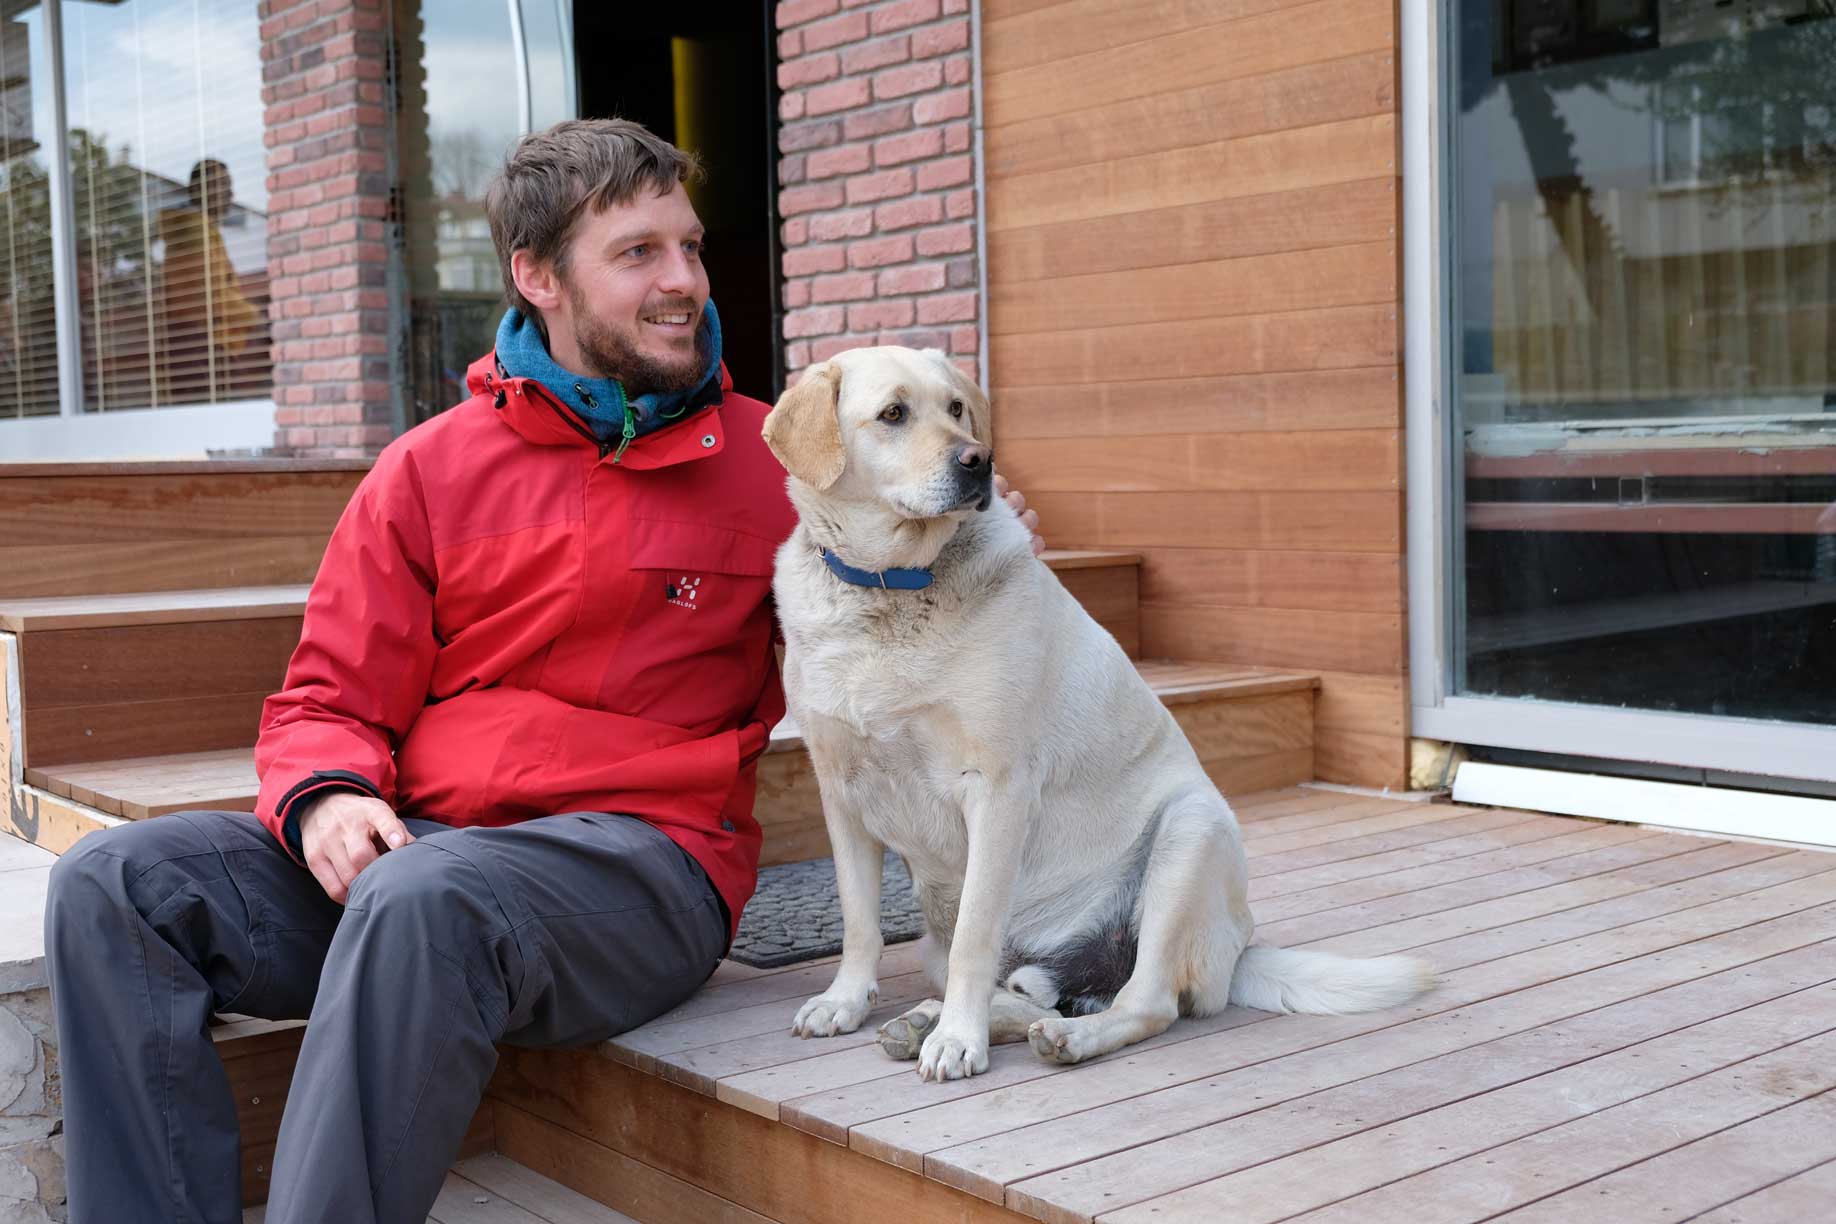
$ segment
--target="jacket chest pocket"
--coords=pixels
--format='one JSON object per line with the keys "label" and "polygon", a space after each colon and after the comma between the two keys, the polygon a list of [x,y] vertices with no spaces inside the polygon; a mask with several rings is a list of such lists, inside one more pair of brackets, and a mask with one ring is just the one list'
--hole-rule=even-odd
{"label": "jacket chest pocket", "polygon": [[751,618],[769,598],[776,543],[719,524],[636,518],[631,523],[629,563],[634,574],[652,589],[641,596],[633,621],[659,619],[695,640],[718,635],[723,627],[730,632]]}
{"label": "jacket chest pocket", "polygon": [[667,720],[683,726],[728,721],[736,703],[748,710],[764,680],[772,634],[771,585],[777,543],[718,523],[636,518],[631,525],[629,566],[641,590],[628,622],[628,640],[645,642],[643,669],[627,678],[626,701],[634,697],[674,712]]}

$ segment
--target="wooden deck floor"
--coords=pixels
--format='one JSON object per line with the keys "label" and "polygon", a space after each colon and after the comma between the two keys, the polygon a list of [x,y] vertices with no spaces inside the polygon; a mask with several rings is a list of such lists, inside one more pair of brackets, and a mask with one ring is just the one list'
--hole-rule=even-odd
{"label": "wooden deck floor", "polygon": [[926,1083],[871,1045],[874,1026],[926,995],[911,945],[890,949],[881,970],[882,1004],[858,1034],[818,1041],[788,1035],[795,1008],[829,981],[829,963],[763,973],[729,963],[682,1009],[607,1046],[612,1059],[1041,1220],[1144,1224],[1280,1221],[1640,1220],[1793,1221],[1821,1218],[1836,1187],[1836,865],[1836,855],[1517,812],[1399,802],[1306,789],[1256,795],[1240,803],[1261,941],[1363,955],[1411,950],[1438,970],[1438,988],[1406,1009],[1351,1017],[1278,1016],[1241,1010],[1179,1023],[1157,1039],[1078,1068],[1051,1067],[1021,1045],[996,1048],[987,1075],[948,1085]]}

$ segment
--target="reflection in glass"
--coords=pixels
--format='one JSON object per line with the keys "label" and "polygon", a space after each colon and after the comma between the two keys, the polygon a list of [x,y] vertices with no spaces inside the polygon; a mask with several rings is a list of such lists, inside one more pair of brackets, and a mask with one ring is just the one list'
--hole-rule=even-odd
{"label": "reflection in glass", "polygon": [[[395,18],[400,57],[400,110],[398,124],[410,306],[410,423],[424,420],[466,398],[463,375],[470,362],[491,349],[504,306],[501,274],[484,209],[485,188],[519,135],[516,69],[507,0],[397,0]],[[533,128],[537,131],[571,115],[571,67],[561,51],[571,16],[553,0],[523,0],[524,38],[530,71]]]}
{"label": "reflection in glass", "polygon": [[84,409],[94,411],[267,398],[270,392],[268,300],[266,150],[263,140],[259,19],[254,7],[238,0],[124,0],[120,3],[65,3],[62,9]]}
{"label": "reflection in glass", "polygon": [[58,414],[59,397],[46,146],[53,139],[49,57],[42,12],[36,4],[20,5],[0,0],[0,419]]}
{"label": "reflection in glass", "polygon": [[1836,722],[1836,393],[1830,357],[1836,309],[1836,123],[1829,100],[1836,31],[1830,0],[1727,3],[1686,0],[1459,0],[1452,169],[1459,350],[1455,389],[1465,454],[1460,690],[1468,693],[1822,723]]}

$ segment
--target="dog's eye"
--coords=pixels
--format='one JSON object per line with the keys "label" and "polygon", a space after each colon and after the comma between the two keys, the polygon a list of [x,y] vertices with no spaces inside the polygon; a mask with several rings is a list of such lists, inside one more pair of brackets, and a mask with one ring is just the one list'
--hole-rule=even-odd
{"label": "dog's eye", "polygon": [[953,400],[950,404],[949,409],[950,415],[955,418],[959,418],[963,415],[964,404],[959,400]]}
{"label": "dog's eye", "polygon": [[904,404],[894,403],[885,408],[880,414],[880,419],[888,423],[896,423],[903,419],[905,412]]}

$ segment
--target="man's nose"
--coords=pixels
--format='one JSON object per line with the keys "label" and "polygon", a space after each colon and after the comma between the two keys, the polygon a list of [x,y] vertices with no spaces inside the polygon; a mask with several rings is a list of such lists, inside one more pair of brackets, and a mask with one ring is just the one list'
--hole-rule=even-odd
{"label": "man's nose", "polygon": [[966,472],[981,475],[992,467],[992,452],[990,448],[978,444],[961,448],[956,455],[956,461]]}
{"label": "man's nose", "polygon": [[697,286],[696,271],[693,263],[684,249],[678,246],[671,251],[666,258],[657,285],[658,290],[694,297]]}

